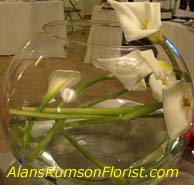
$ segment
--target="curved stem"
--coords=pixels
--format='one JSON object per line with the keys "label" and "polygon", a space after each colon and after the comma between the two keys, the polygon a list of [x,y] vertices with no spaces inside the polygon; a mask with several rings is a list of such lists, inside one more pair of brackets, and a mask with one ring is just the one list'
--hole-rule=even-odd
{"label": "curved stem", "polygon": [[[53,97],[57,96],[56,95],[64,85],[63,82],[61,85],[56,88],[55,87],[52,91],[48,91],[43,97],[40,103],[39,108],[38,106],[36,112],[41,112]],[[88,82],[87,83],[82,85],[76,89],[76,92],[79,93],[88,87],[95,83],[105,80],[110,80],[114,78],[115,77],[109,76],[104,76]],[[28,144],[31,137],[31,131],[33,127],[34,123],[34,119],[33,121],[32,119],[26,128],[23,138],[23,147],[26,148]],[[59,107],[63,106],[65,102],[61,102],[59,105]]]}
{"label": "curved stem", "polygon": [[[25,110],[10,109],[10,114],[13,115],[24,116],[38,118],[53,119],[57,119],[86,118],[108,118],[116,116],[121,118],[123,116],[131,113],[132,112],[138,111],[142,109],[146,109],[149,107],[153,107],[153,108],[157,107],[161,107],[161,103],[155,103],[157,104],[142,105],[126,107],[108,108],[66,108],[60,109],[60,112],[57,112],[58,108],[45,108],[44,111],[40,112],[35,112],[36,108],[26,107],[22,108]],[[148,118],[161,118],[163,115],[163,113],[154,113],[150,114],[146,114],[141,117]]]}
{"label": "curved stem", "polygon": [[28,162],[32,162],[41,152],[51,140],[56,132],[60,129],[61,132],[70,143],[82,154],[89,160],[95,164],[97,166],[101,168],[102,168],[106,165],[103,164],[99,161],[92,155],[88,152],[75,141],[73,137],[72,137],[62,128],[61,127],[62,120],[58,121],[53,125],[53,126],[47,133],[45,137],[41,140],[34,150],[26,157],[26,161]]}
{"label": "curved stem", "polygon": [[36,156],[37,157],[39,155],[51,140],[56,132],[61,126],[62,121],[59,121],[55,124],[54,124],[52,128],[48,131],[44,137],[38,144],[34,150],[27,156],[25,160],[28,162],[32,162]]}
{"label": "curved stem", "polygon": [[99,118],[87,120],[72,121],[68,121],[68,120],[63,123],[63,126],[68,127],[87,126],[92,125],[107,124],[111,124],[115,122],[122,121],[127,121],[138,118],[145,116],[148,114],[153,112],[161,108],[162,106],[162,104],[161,103],[157,103],[155,104],[144,105],[137,107],[137,108],[133,110],[128,112],[129,113],[122,114],[119,116],[114,117],[112,116],[105,118]]}
{"label": "curved stem", "polygon": [[[44,148],[51,140],[56,132],[57,131],[63,127],[66,126],[84,126],[96,124],[103,124],[108,123],[110,124],[119,121],[125,120],[125,121],[137,118],[157,110],[157,109],[161,108],[162,104],[160,103],[155,103],[157,104],[144,105],[140,106],[132,111],[122,115],[121,116],[104,118],[100,118],[92,120],[86,120],[74,121],[70,120],[68,123],[67,119],[64,123],[64,120],[58,120],[54,126],[49,130],[45,136],[39,143],[33,151],[26,157],[26,161],[30,162],[33,161],[34,158],[37,157]],[[62,133],[69,139],[67,140],[71,141],[76,148],[85,155],[92,160],[94,160],[94,158],[91,158],[91,154],[90,154],[86,151],[83,152],[83,150],[76,141],[73,141],[71,136],[67,135],[66,131]],[[92,161],[96,163],[94,164],[97,164],[97,161]],[[101,165],[103,163],[98,162],[98,164],[100,164]]]}
{"label": "curved stem", "polygon": [[[49,91],[48,89],[47,93],[43,96],[40,103],[36,110],[36,112],[41,112],[44,108],[50,101],[52,98],[56,96],[56,95],[64,85],[65,83],[67,81],[64,81],[64,83],[62,83],[58,86]],[[26,128],[23,138],[23,145],[24,149],[26,148],[31,138],[31,131],[33,127],[35,120],[31,120],[27,127]]]}
{"label": "curved stem", "polygon": [[94,164],[102,169],[103,169],[105,165],[103,164],[99,161],[91,154],[77,143],[77,141],[67,133],[65,129],[62,129],[60,130],[61,132],[64,136],[77,150],[84,156],[89,160],[94,163]]}
{"label": "curved stem", "polygon": [[82,103],[76,107],[84,108],[95,104],[96,104],[105,100],[112,99],[122,95],[125,93],[129,92],[127,91],[129,90],[125,89],[123,90],[122,90],[112,94],[100,97],[86,102]]}
{"label": "curved stem", "polygon": [[116,78],[112,76],[102,76],[104,77],[100,77],[93,80],[87,82],[75,89],[75,92],[78,93],[82,92],[84,90],[94,84],[99,82],[107,80],[112,80]]}

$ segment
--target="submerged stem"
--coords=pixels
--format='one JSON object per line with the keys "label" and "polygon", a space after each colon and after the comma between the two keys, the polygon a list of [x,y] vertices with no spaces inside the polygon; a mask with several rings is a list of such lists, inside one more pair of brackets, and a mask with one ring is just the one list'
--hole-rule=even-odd
{"label": "submerged stem", "polygon": [[87,82],[84,84],[75,89],[75,92],[78,93],[82,92],[84,90],[94,84],[102,81],[109,80],[113,80],[115,77],[108,75],[110,76],[105,76],[97,78],[88,82]]}
{"label": "submerged stem", "polygon": [[8,112],[12,115],[17,115],[27,117],[37,118],[52,119],[70,119],[81,118],[79,119],[84,118],[104,118],[108,116],[104,115],[100,115],[84,114],[65,114],[49,113],[42,112],[30,111],[24,111],[20,110],[10,109],[10,112]]}
{"label": "submerged stem", "polygon": [[[118,115],[126,113],[131,111],[143,105],[137,105],[135,106],[118,107],[112,108],[59,108],[61,109],[55,108],[46,108],[41,112],[44,113],[62,114],[83,114],[100,115],[107,115],[105,116],[112,115]],[[23,107],[23,111],[25,112],[25,111],[29,112],[33,112],[37,109],[34,107]],[[16,109],[12,109],[10,110],[14,110]],[[9,112],[12,113],[12,111]]]}
{"label": "submerged stem", "polygon": [[44,137],[38,144],[34,150],[27,156],[25,160],[28,162],[32,162],[36,156],[37,157],[40,154],[45,147],[51,140],[56,132],[61,126],[62,121],[58,121],[57,123],[56,121],[56,125],[55,123],[52,128],[48,131]]}
{"label": "submerged stem", "polygon": [[94,164],[102,169],[103,169],[105,165],[103,164],[95,158],[96,157],[91,154],[80,145],[79,145],[75,139],[69,135],[65,129],[61,129],[61,132],[64,136],[77,150],[84,156],[89,160],[94,163]]}
{"label": "submerged stem", "polygon": [[64,121],[60,120],[60,121],[56,121],[56,122],[51,129],[47,132],[46,136],[42,139],[32,152],[26,157],[26,161],[31,162],[42,152],[45,147],[51,140],[56,132],[60,129],[61,132],[70,143],[81,153],[88,159],[99,167],[102,168],[105,166],[92,155],[88,152],[75,141],[63,128],[61,129],[62,122]]}
{"label": "submerged stem", "polygon": [[105,100],[112,99],[122,95],[127,92],[129,91],[127,89],[123,89],[125,90],[122,90],[112,94],[103,96],[101,97],[99,97],[95,99],[82,103],[76,107],[78,107],[82,108],[86,107],[99,103]]}
{"label": "submerged stem", "polygon": [[[56,96],[56,95],[64,85],[63,82],[61,85],[56,88],[55,87],[52,91],[48,91],[43,97],[40,103],[39,108],[38,106],[36,112],[41,112],[50,101],[50,100]],[[105,80],[110,80],[114,78],[115,77],[109,76],[104,76],[88,82],[87,83],[82,85],[75,90],[78,94],[79,93],[88,87],[95,83]],[[34,123],[34,120],[30,121],[30,122],[26,128],[23,138],[23,147],[26,148],[28,144],[31,137],[31,131],[33,127]],[[61,102],[59,105],[59,107],[61,107],[63,106],[65,102]]]}
{"label": "submerged stem", "polygon": [[[94,120],[98,120],[98,118],[109,119],[109,118],[114,119],[123,119],[124,116],[134,113],[139,113],[137,112],[148,110],[148,108],[152,108],[151,109],[156,107],[157,109],[161,107],[161,103],[155,103],[157,104],[142,105],[126,107],[108,108],[66,108],[60,109],[60,112],[57,112],[58,108],[45,108],[44,111],[40,112],[35,112],[36,108],[26,107],[22,108],[25,110],[10,109],[10,114],[12,115],[16,115],[20,116],[37,118],[54,119],[69,119],[82,118],[86,118],[91,119],[89,118],[94,118]],[[139,117],[150,118],[161,118],[163,115],[163,113],[156,113],[150,114],[146,114]]]}
{"label": "submerged stem", "polygon": [[[56,95],[60,90],[63,87],[64,83],[60,84],[57,88],[52,89],[54,90],[48,91],[47,92],[43,97],[41,100],[40,105],[37,107],[36,112],[41,112],[44,108],[51,100],[52,98],[56,96]],[[30,139],[31,139],[31,131],[35,122],[35,120],[31,120],[27,127],[26,128],[23,138],[23,147],[26,148],[28,144]]]}
{"label": "submerged stem", "polygon": [[[71,121],[58,120],[54,126],[49,130],[45,136],[39,143],[33,151],[26,157],[26,161],[30,162],[39,155],[44,148],[51,140],[56,132],[60,129],[65,126],[84,126],[96,124],[103,124],[108,123],[110,124],[119,121],[125,121],[137,118],[157,110],[157,109],[161,108],[162,104],[160,103],[155,103],[157,104],[143,105],[139,106],[135,109],[131,111],[120,116],[114,117],[101,118],[97,118],[93,120],[85,120],[75,121],[69,120]],[[91,154],[83,149],[63,128],[62,132],[64,136],[68,139],[68,141],[72,143],[74,147],[75,147],[85,156],[93,162],[100,167],[103,167],[103,164],[95,159]]]}
{"label": "submerged stem", "polygon": [[133,110],[129,111],[128,113],[122,114],[119,116],[114,116],[116,117],[111,116],[106,118],[99,118],[86,120],[72,121],[73,120],[68,121],[68,120],[63,123],[63,126],[68,127],[87,126],[92,125],[107,124],[111,124],[115,122],[122,121],[128,121],[133,119],[140,118],[144,116],[157,110],[162,107],[162,104],[160,103],[155,103],[157,104],[142,105]]}

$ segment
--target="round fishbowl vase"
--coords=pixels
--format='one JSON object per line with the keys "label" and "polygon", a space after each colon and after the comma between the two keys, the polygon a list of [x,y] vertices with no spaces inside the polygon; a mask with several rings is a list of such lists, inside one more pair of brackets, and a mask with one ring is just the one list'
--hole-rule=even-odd
{"label": "round fishbowl vase", "polygon": [[[4,78],[1,106],[1,123],[8,138],[12,152],[23,168],[39,170],[36,175],[32,175],[38,184],[99,185],[132,185],[157,183],[158,179],[149,177],[151,169],[172,168],[181,155],[186,142],[183,136],[188,129],[190,125],[176,137],[176,129],[166,123],[177,115],[172,111],[174,104],[169,102],[172,95],[167,92],[167,100],[163,100],[166,94],[160,96],[160,92],[155,92],[154,85],[156,81],[155,72],[149,64],[150,58],[158,62],[168,78],[161,80],[163,87],[167,84],[169,79],[176,81],[177,92],[183,86],[186,94],[190,93],[192,99],[192,87],[190,77],[183,61],[175,47],[166,38],[159,44],[154,44],[146,38],[128,43],[123,36],[121,28],[116,23],[106,22],[71,21],[67,22],[60,21],[50,23],[44,26],[41,32],[36,35],[16,54],[11,63]],[[131,170],[144,168],[143,175],[148,178],[135,178],[136,173]],[[185,105],[190,106],[189,100],[187,96],[183,98]],[[168,107],[167,113],[163,105]]]}

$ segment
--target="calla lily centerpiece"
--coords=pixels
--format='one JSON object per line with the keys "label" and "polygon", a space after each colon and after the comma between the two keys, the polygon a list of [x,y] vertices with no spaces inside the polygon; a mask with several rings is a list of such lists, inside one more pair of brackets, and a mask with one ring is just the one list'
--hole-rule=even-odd
{"label": "calla lily centerpiece", "polygon": [[[10,125],[13,129],[10,135],[13,134],[13,139],[24,152],[21,161],[30,163],[36,160],[42,162],[44,152],[49,151],[54,160],[59,157],[60,160],[55,161],[65,165],[70,165],[69,156],[78,159],[87,159],[87,162],[81,160],[82,164],[92,164],[97,167],[103,169],[107,162],[111,164],[107,158],[113,157],[113,164],[117,166],[116,160],[119,166],[130,166],[138,168],[145,167],[147,171],[155,168],[159,169],[172,159],[175,150],[172,150],[176,143],[175,139],[182,135],[189,127],[192,119],[193,101],[192,89],[190,80],[180,63],[178,63],[173,52],[172,48],[164,48],[165,42],[161,42],[160,37],[160,29],[161,25],[160,14],[160,5],[156,3],[140,2],[142,3],[124,3],[108,0],[118,15],[122,31],[117,24],[98,24],[109,29],[109,26],[119,28],[119,33],[124,32],[125,38],[120,33],[120,37],[124,40],[131,41],[128,45],[133,44],[133,46],[107,45],[97,43],[92,41],[89,45],[84,44],[78,47],[81,43],[82,38],[77,42],[72,42],[70,36],[69,44],[65,50],[69,53],[65,60],[60,58],[62,62],[61,69],[56,71],[56,64],[52,73],[46,80],[46,84],[39,84],[44,92],[40,92],[42,95],[41,99],[28,103],[29,107],[22,104],[15,108],[15,105],[9,109],[9,113],[13,119]],[[44,124],[48,122],[49,126],[45,131],[38,135],[34,136],[32,131],[37,124]],[[84,59],[83,55],[87,50],[91,52],[97,51],[99,47],[100,52],[92,53],[88,59],[89,63],[92,61],[91,66],[82,63]],[[56,143],[60,143],[64,146],[61,154],[51,147]],[[112,182],[117,184],[124,184],[125,179],[118,179],[114,182],[110,179],[107,183]],[[117,151],[114,146],[118,141],[118,146],[122,145],[122,150]],[[149,39],[148,45],[140,45],[146,41],[145,37]],[[182,152],[182,144],[176,148],[181,150],[176,155]],[[75,35],[76,37],[80,29],[76,29]],[[126,156],[118,156],[119,152]],[[79,96],[79,102],[74,100]],[[132,151],[135,146],[141,146]],[[18,88],[20,79],[17,78]],[[66,177],[63,182],[68,183]],[[81,72],[84,77],[81,81]],[[70,152],[65,149],[72,148]],[[93,46],[97,48],[91,51]],[[148,147],[142,145],[148,143]],[[130,160],[131,156],[136,158]],[[160,40],[159,44],[154,44]],[[68,47],[73,43],[73,47]],[[49,72],[53,69],[49,67]],[[67,159],[61,159],[67,156]],[[68,70],[60,70],[64,68]],[[40,73],[44,70],[40,69]],[[126,183],[130,182],[126,179]]]}
{"label": "calla lily centerpiece", "polygon": [[140,2],[131,2],[133,3],[127,2],[123,2],[121,3],[114,0],[108,0],[108,1],[115,10],[117,15],[120,22],[121,27],[125,35],[125,37],[128,42],[131,41],[140,39],[146,37],[150,36],[155,33],[159,31],[162,24],[161,22],[160,5],[159,3],[154,3],[144,2],[138,3]]}

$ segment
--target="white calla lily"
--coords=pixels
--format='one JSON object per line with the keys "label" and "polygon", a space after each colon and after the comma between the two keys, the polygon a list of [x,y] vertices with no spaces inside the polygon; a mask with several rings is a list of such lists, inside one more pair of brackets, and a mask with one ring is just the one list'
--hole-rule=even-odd
{"label": "white calla lily", "polygon": [[76,93],[73,89],[69,88],[63,88],[60,92],[60,94],[64,102],[69,103],[75,100],[76,96]]}
{"label": "white calla lily", "polygon": [[130,41],[137,40],[142,38],[147,37],[159,31],[162,24],[161,22],[160,3],[139,2],[118,2],[114,0],[108,0],[108,1],[115,10],[117,15],[120,22],[120,24],[125,35],[125,37],[128,42]]}
{"label": "white calla lily", "polygon": [[142,91],[147,89],[147,87],[146,83],[144,79],[141,80],[141,81],[137,83],[133,89],[135,91]]}
{"label": "white calla lily", "polygon": [[133,51],[127,55],[121,57],[106,59],[98,59],[98,65],[101,68],[109,71],[115,76],[122,82],[126,89],[131,90],[142,80],[149,74],[153,72],[154,72],[156,76],[161,77],[159,76],[163,77],[163,71],[161,70],[157,60],[154,56],[154,54],[152,50],[148,50],[144,51],[134,50],[136,51]]}
{"label": "white calla lily", "polygon": [[163,84],[162,80],[158,79],[156,79],[154,74],[152,74],[149,79],[149,83],[152,93],[153,97],[157,100],[159,101],[157,102],[162,102],[163,98],[163,88],[167,87]]}
{"label": "white calla lily", "polygon": [[181,81],[176,81],[174,84],[164,89],[163,90],[163,100],[164,118],[166,123],[168,135],[172,140],[177,138],[177,137],[182,135],[189,127],[192,119],[192,103],[193,99],[191,89],[191,84],[187,82]]}
{"label": "white calla lily", "polygon": [[161,67],[157,59],[156,59],[152,50],[145,50],[147,51],[143,51],[143,53],[147,53],[142,56],[144,57],[146,64],[147,62],[147,64],[152,70],[156,78],[159,79],[165,80],[166,75],[164,70]]}
{"label": "white calla lily", "polygon": [[78,83],[80,81],[81,77],[80,72],[72,70],[57,70],[53,72],[50,76],[48,81],[49,87],[49,92],[52,88],[53,89],[61,88],[65,86],[65,87],[69,87],[74,85]]}
{"label": "white calla lily", "polygon": [[163,100],[163,89],[174,83],[175,83],[176,79],[176,78],[174,74],[168,75],[170,76],[166,76],[165,80],[157,79],[156,78],[154,74],[152,74],[151,76],[150,74],[149,83],[152,93],[153,97],[159,102],[162,102]]}
{"label": "white calla lily", "polygon": [[61,96],[64,101],[68,103],[69,102],[75,99],[76,95],[75,91],[72,89],[69,88],[73,86],[76,84],[81,80],[81,76],[80,72],[71,70],[57,70],[53,72],[49,78],[49,85],[48,92],[55,92],[55,93],[60,91]]}

